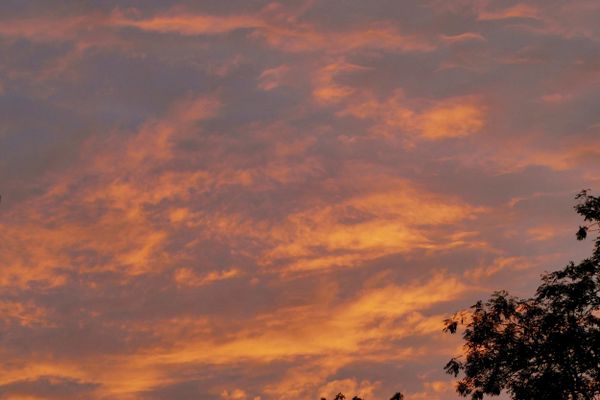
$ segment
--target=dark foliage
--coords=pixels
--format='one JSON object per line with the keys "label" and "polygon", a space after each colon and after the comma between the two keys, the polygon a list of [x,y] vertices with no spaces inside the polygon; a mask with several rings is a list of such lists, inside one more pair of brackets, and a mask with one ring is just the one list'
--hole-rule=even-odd
{"label": "dark foliage", "polygon": [[[600,399],[600,238],[596,237],[593,255],[577,264],[571,262],[561,270],[543,275],[541,284],[532,298],[523,299],[514,297],[503,291],[495,292],[486,302],[480,301],[472,306],[470,312],[462,312],[445,321],[445,331],[454,334],[460,326],[464,326],[463,334],[465,355],[450,360],[445,367],[447,373],[460,377],[457,387],[458,394],[473,399],[483,399],[485,395],[494,396],[505,390],[514,399]],[[584,240],[590,232],[597,232],[600,224],[600,197],[591,196],[588,191],[582,191],[576,198],[579,202],[574,209],[585,218],[586,225],[580,227],[576,234],[578,240]]]}
{"label": "dark foliage", "polygon": [[[395,395],[390,398],[390,400],[403,400],[404,398],[404,396],[399,392],[398,391]],[[334,400],[345,400],[346,398],[345,394],[339,393],[335,396]],[[357,396],[355,396],[351,399],[354,400],[363,400],[363,399]],[[321,400],[326,400],[326,398],[321,398]]]}

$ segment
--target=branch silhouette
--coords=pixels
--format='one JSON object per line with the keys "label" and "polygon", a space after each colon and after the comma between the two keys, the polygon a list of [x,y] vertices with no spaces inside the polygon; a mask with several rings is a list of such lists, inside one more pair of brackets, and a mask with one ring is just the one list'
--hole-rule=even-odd
{"label": "branch silhouette", "polygon": [[[397,392],[389,399],[392,400],[404,400],[404,396],[399,392]],[[334,400],[345,400],[346,396],[340,392],[335,396]],[[362,398],[357,396],[353,396],[352,400],[366,400]],[[321,397],[321,400],[328,400],[324,397]]]}
{"label": "branch silhouette", "polygon": [[[600,400],[600,236],[596,236],[592,255],[577,264],[571,262],[561,270],[542,275],[540,285],[531,298],[518,298],[505,291],[495,291],[487,301],[479,301],[468,309],[460,311],[444,321],[444,332],[455,334],[463,327],[464,354],[451,359],[444,368],[447,373],[459,378],[456,386],[458,394],[476,400],[506,392],[514,399],[577,400]],[[574,207],[577,213],[583,216],[585,224],[579,227],[575,235],[577,240],[584,240],[592,233],[600,232],[600,197],[592,196],[589,190],[583,190],[575,197],[578,202]],[[403,400],[404,396],[399,391],[389,400]],[[338,393],[333,400],[346,400],[345,394]],[[351,400],[364,400],[355,395]]]}
{"label": "branch silhouette", "polygon": [[[542,276],[542,282],[533,297],[524,299],[512,296],[505,291],[494,292],[487,301],[479,301],[468,310],[460,312],[445,321],[444,331],[454,335],[463,326],[464,354],[449,361],[444,368],[447,373],[460,378],[457,384],[457,392],[461,395],[476,400],[506,392],[514,399],[557,399],[587,400],[600,399],[600,237],[596,237],[592,256],[576,264],[571,262],[562,269]],[[579,202],[574,208],[587,222],[576,233],[577,240],[584,240],[590,232],[598,232],[600,224],[600,197],[591,196],[589,190],[584,190],[575,197]]]}

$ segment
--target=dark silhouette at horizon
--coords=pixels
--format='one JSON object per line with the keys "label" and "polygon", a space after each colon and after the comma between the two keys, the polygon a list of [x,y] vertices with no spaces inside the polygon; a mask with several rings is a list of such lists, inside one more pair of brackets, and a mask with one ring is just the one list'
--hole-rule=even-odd
{"label": "dark silhouette at horizon", "polygon": [[[572,262],[560,270],[542,275],[542,282],[533,297],[523,299],[512,296],[504,290],[494,292],[487,301],[479,301],[468,309],[459,312],[445,321],[444,332],[455,334],[463,325],[464,354],[451,359],[444,368],[447,373],[461,378],[457,383],[457,392],[461,396],[479,400],[487,396],[497,396],[504,392],[509,394],[512,399],[579,400],[589,400],[600,399],[600,234],[595,239],[592,256],[576,264]],[[591,232],[600,233],[600,197],[592,196],[589,190],[583,190],[575,197],[579,202],[574,208],[584,219],[584,225],[580,226],[575,235],[577,240],[585,240]],[[403,400],[404,396],[399,391],[389,400]],[[345,400],[346,396],[339,392],[333,400]],[[367,400],[354,395],[353,400]]]}
{"label": "dark silhouette at horizon", "polygon": [[[398,392],[397,392],[389,399],[392,400],[404,400],[404,397],[402,393]],[[340,393],[337,394],[333,400],[346,400],[346,396],[340,392]],[[368,400],[357,396],[353,396],[351,400]],[[319,400],[328,400],[324,397],[320,397],[322,398]]]}
{"label": "dark silhouette at horizon", "polygon": [[[560,270],[542,275],[542,282],[533,297],[524,299],[512,296],[507,291],[497,291],[486,301],[479,301],[469,309],[458,313],[446,321],[444,331],[455,334],[460,326],[464,326],[464,355],[450,359],[445,368],[446,372],[456,377],[461,376],[457,384],[457,392],[461,395],[476,400],[506,392],[514,399],[554,399],[591,400],[600,398],[600,236],[596,236],[592,256],[576,264],[572,262]],[[576,240],[584,240],[591,231],[597,233],[600,229],[600,197],[590,195],[589,190],[584,190],[575,197],[579,202],[575,207],[576,212],[583,216],[585,224],[576,231]]]}

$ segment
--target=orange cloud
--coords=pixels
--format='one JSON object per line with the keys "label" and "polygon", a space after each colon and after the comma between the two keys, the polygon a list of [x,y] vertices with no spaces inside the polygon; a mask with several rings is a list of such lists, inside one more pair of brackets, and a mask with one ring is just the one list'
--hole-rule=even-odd
{"label": "orange cloud", "polygon": [[541,96],[541,100],[546,103],[554,104],[558,104],[566,102],[572,99],[572,96],[567,94],[553,93],[554,94],[549,94]]}
{"label": "orange cloud", "polygon": [[195,15],[187,14],[158,16],[146,19],[135,18],[129,18],[121,12],[113,12],[110,20],[112,25],[123,27],[133,27],[141,30],[168,33],[177,33],[183,35],[213,35],[226,33],[238,29],[248,29],[264,27],[264,22],[259,18],[251,16],[240,15],[226,16]]}
{"label": "orange cloud", "polygon": [[[375,366],[400,367],[414,380],[408,399],[450,399],[453,387],[438,378],[440,359],[459,351],[459,338],[443,339],[440,332],[445,311],[477,292],[513,285],[504,277],[514,272],[527,276],[568,256],[557,252],[555,244],[564,235],[559,223],[543,221],[520,226],[526,207],[514,206],[521,199],[557,190],[559,182],[599,182],[600,145],[594,138],[598,125],[585,103],[593,100],[597,72],[590,51],[597,42],[597,26],[588,22],[598,6],[587,0],[559,7],[519,4],[494,8],[489,1],[427,1],[415,7],[340,7],[306,0],[297,4],[271,3],[254,11],[250,3],[234,10],[226,3],[171,8],[155,7],[97,12],[29,7],[11,10],[0,24],[0,35],[7,43],[8,66],[1,69],[0,93],[9,104],[2,145],[8,160],[1,163],[0,250],[0,323],[8,332],[0,337],[0,385],[90,383],[89,399],[176,398],[201,386],[205,397],[241,400],[319,398],[341,390],[373,398],[386,392],[390,373]],[[522,255],[522,236],[534,253]],[[457,19],[470,29],[457,32]],[[516,84],[501,86],[500,77]],[[62,157],[66,147],[73,157]]]}
{"label": "orange cloud", "polygon": [[0,320],[7,325],[13,322],[25,327],[42,326],[49,326],[50,322],[47,317],[45,311],[31,302],[24,303],[13,301],[0,301]]}
{"label": "orange cloud", "polygon": [[441,38],[443,41],[451,44],[464,42],[475,41],[485,42],[486,40],[480,33],[472,32],[466,32],[461,34],[455,35],[442,35]]}
{"label": "orange cloud", "polygon": [[[512,143],[494,154],[493,160],[503,172],[512,172],[521,170],[529,166],[544,166],[556,171],[563,171],[586,167],[582,172],[587,179],[593,177],[592,167],[596,164],[600,153],[600,144],[591,136],[587,138],[585,144],[581,144],[580,140],[567,138],[553,142],[541,144],[537,142],[542,134],[532,132],[519,138],[515,138]],[[590,130],[595,129],[591,126]]]}
{"label": "orange cloud", "polygon": [[435,380],[433,381],[426,381],[424,384],[424,390],[419,392],[413,393],[406,393],[406,396],[412,399],[421,400],[442,400],[450,398],[456,397],[456,391],[454,382],[448,381]]}
{"label": "orange cloud", "polygon": [[300,23],[284,11],[273,13],[271,8],[267,7],[261,12],[248,15],[215,16],[189,13],[182,13],[159,15],[146,19],[129,17],[119,12],[114,12],[110,20],[112,25],[119,27],[133,27],[141,30],[184,35],[217,35],[241,29],[251,30],[250,37],[265,41],[268,45],[287,52],[301,52],[323,50],[334,53],[342,53],[362,48],[371,48],[395,51],[430,51],[436,47],[434,41],[425,38],[401,34],[394,25],[381,22],[375,25],[347,32],[326,32],[307,23]]}
{"label": "orange cloud", "polygon": [[202,276],[198,276],[191,268],[180,268],[175,271],[174,278],[175,282],[180,286],[186,286],[197,287],[206,285],[211,283],[236,277],[240,275],[240,270],[235,268],[221,271],[216,271],[210,272]]}
{"label": "orange cloud", "polygon": [[220,397],[225,400],[243,400],[247,399],[247,395],[245,391],[241,389],[235,389],[231,391],[225,390],[222,392]]}
{"label": "orange cloud", "polygon": [[[319,368],[293,369],[280,381],[266,387],[265,392],[283,399],[295,393],[305,394],[320,386],[326,390],[329,377],[345,365],[361,360],[406,360],[423,355],[423,349],[389,347],[390,338],[400,338],[416,334],[423,335],[437,334],[442,316],[438,315],[425,318],[418,313],[440,303],[460,297],[469,288],[455,279],[437,274],[427,281],[417,281],[401,286],[392,284],[364,288],[354,297],[339,303],[315,304],[277,309],[273,312],[255,316],[253,320],[240,325],[230,320],[227,336],[215,337],[210,328],[216,321],[206,318],[189,318],[173,319],[128,325],[131,332],[141,329],[150,329],[166,345],[143,348],[137,352],[115,356],[96,356],[91,359],[78,359],[70,361],[51,361],[37,360],[36,365],[23,369],[2,369],[4,382],[47,375],[65,376],[80,380],[100,382],[99,395],[135,399],[138,393],[161,384],[177,383],[177,379],[169,376],[169,371],[194,363],[209,364],[227,364],[245,362],[262,363],[294,357],[316,356]],[[227,390],[227,396],[246,395],[245,389]],[[371,390],[375,385],[364,382],[357,386],[362,390]]]}
{"label": "orange cloud", "polygon": [[350,64],[342,60],[340,61],[330,63],[319,69],[315,74],[313,85],[314,86],[313,95],[316,100],[323,103],[335,103],[353,94],[356,89],[337,83],[335,79],[336,74],[365,70],[366,68],[356,65]]}
{"label": "orange cloud", "polygon": [[[417,312],[461,296],[468,288],[457,280],[443,275],[437,275],[424,282],[415,282],[401,286],[391,285],[364,289],[353,298],[339,304],[314,304],[279,309],[271,313],[255,316],[254,321],[245,323],[237,329],[229,329],[226,337],[220,339],[211,336],[205,325],[173,320],[155,326],[156,334],[163,335],[171,342],[169,346],[122,358],[120,363],[129,370],[148,371],[147,376],[159,382],[161,374],[178,365],[186,365],[192,363],[225,364],[238,363],[266,363],[277,360],[309,356],[318,357],[319,368],[295,368],[283,380],[266,388],[265,392],[283,399],[306,393],[317,385],[325,385],[329,377],[342,367],[358,360],[375,359],[379,361],[402,359],[406,360],[419,355],[424,351],[410,348],[389,348],[389,339],[405,337],[417,333],[421,335],[437,334],[442,315],[424,318]],[[137,391],[143,389],[144,381],[138,381],[135,385]],[[181,327],[179,335],[172,335],[177,326]],[[369,385],[360,385],[366,389]]]}
{"label": "orange cloud", "polygon": [[469,100],[465,101],[460,99],[456,100],[455,99],[441,103],[424,112],[418,117],[417,128],[425,138],[432,139],[448,138],[466,136],[478,132],[483,128],[485,123],[483,107],[474,100]]}
{"label": "orange cloud", "polygon": [[494,258],[491,262],[483,263],[465,271],[464,275],[467,279],[478,282],[504,271],[519,271],[532,270],[542,265],[548,265],[556,261],[560,254],[555,252],[540,256],[501,256]]}
{"label": "orange cloud", "polygon": [[562,231],[553,225],[540,225],[527,229],[527,233],[530,235],[533,240],[538,241],[544,241],[552,239],[556,237]]}
{"label": "orange cloud", "polygon": [[[418,324],[407,324],[406,328],[388,329],[402,317],[414,318],[413,311],[424,310],[435,304],[453,299],[465,292],[467,287],[455,279],[438,274],[426,282],[416,282],[400,287],[393,285],[380,288],[367,289],[356,298],[345,303],[325,308],[321,305],[310,305],[277,310],[275,313],[256,317],[257,324],[237,333],[229,340],[219,343],[206,343],[206,337],[199,341],[181,342],[178,349],[147,358],[149,362],[167,363],[196,362],[226,363],[232,360],[257,359],[265,362],[283,357],[306,355],[317,355],[332,352],[351,354],[361,350],[360,344],[367,340],[376,340],[381,346],[385,338],[391,336],[404,336],[417,329]],[[426,331],[430,333],[437,331],[437,327],[432,330],[428,327]],[[312,328],[317,324],[321,327],[316,330]],[[383,325],[373,324],[379,320]]]}
{"label": "orange cloud", "polygon": [[[118,146],[109,139],[104,151],[95,153],[79,169],[57,181],[46,194],[26,207],[17,209],[10,224],[6,224],[2,231],[6,236],[5,245],[12,243],[8,252],[6,280],[24,285],[32,279],[45,281],[47,285],[60,285],[63,281],[60,274],[53,273],[58,266],[70,266],[84,262],[89,271],[112,270],[134,275],[173,269],[186,257],[186,251],[170,256],[164,250],[171,237],[178,232],[202,232],[198,237],[199,243],[208,237],[231,238],[252,237],[265,251],[252,255],[265,270],[286,273],[354,266],[389,254],[410,252],[420,248],[429,249],[462,243],[449,236],[433,241],[423,227],[453,223],[469,217],[474,210],[457,202],[442,201],[435,196],[417,191],[406,181],[389,179],[381,175],[376,180],[386,187],[374,187],[367,181],[363,182],[365,194],[348,198],[333,207],[326,204],[293,213],[278,221],[254,221],[236,210],[203,212],[179,206],[166,208],[162,212],[169,224],[155,224],[146,208],[160,203],[189,200],[192,187],[198,194],[223,185],[250,185],[257,177],[265,175],[283,182],[293,181],[292,170],[298,171],[298,167],[284,162],[288,157],[297,157],[315,142],[311,137],[274,148],[277,157],[270,165],[254,170],[238,170],[227,168],[193,172],[164,170],[156,173],[158,165],[166,165],[179,155],[173,147],[175,141],[187,137],[190,127],[199,120],[210,118],[218,112],[219,103],[212,99],[198,98],[177,103],[164,118],[144,123],[137,133]],[[198,275],[185,267],[174,274],[175,280],[181,285],[199,286],[239,275],[237,269]],[[40,239],[24,253],[21,248],[33,231]],[[73,195],[71,187],[89,176],[97,177]],[[70,254],[74,249],[105,257],[75,258]],[[74,212],[95,216],[84,224],[73,217]],[[51,218],[35,211],[46,207],[56,209]],[[90,154],[99,143],[90,141],[83,154]],[[308,173],[312,173],[309,159]]]}
{"label": "orange cloud", "polygon": [[282,226],[272,228],[273,235],[272,239],[273,247],[262,260],[277,270],[296,272],[324,269],[357,265],[390,254],[411,252],[421,248],[435,248],[455,241],[449,238],[434,240],[428,236],[426,227],[454,223],[472,217],[477,210],[461,203],[444,201],[435,195],[421,192],[412,187],[408,182],[379,176],[376,180],[381,183],[382,187],[365,189],[368,194],[352,197],[335,205],[325,205],[290,215]]}
{"label": "orange cloud", "polygon": [[[119,269],[125,266],[130,274],[144,273],[165,261],[158,255],[169,234],[165,230],[153,224],[144,210],[145,205],[154,204],[169,198],[186,195],[188,188],[205,179],[206,175],[201,172],[186,173],[166,173],[156,178],[152,173],[157,164],[172,159],[172,140],[174,136],[185,134],[191,123],[214,115],[218,103],[202,98],[187,101],[175,106],[168,118],[146,124],[127,142],[114,147],[110,141],[106,151],[93,153],[97,143],[88,143],[84,153],[90,156],[83,166],[55,183],[46,194],[15,210],[3,223],[0,235],[5,236],[4,244],[7,248],[5,260],[5,273],[1,282],[24,285],[31,280],[45,281],[47,285],[61,285],[62,277],[54,272],[56,268],[77,265],[83,262],[89,270],[106,269]],[[72,255],[77,251],[84,253],[89,252],[110,257],[99,257],[97,261],[81,259]],[[90,176],[94,177],[93,182],[74,193],[71,188]],[[84,222],[75,218],[78,212],[93,216],[89,221]],[[47,209],[54,210],[51,214],[46,213]]]}
{"label": "orange cloud", "polygon": [[340,116],[350,115],[360,119],[369,119],[375,122],[371,129],[372,135],[394,137],[404,132],[415,134],[423,139],[434,140],[467,136],[481,131],[485,125],[486,108],[478,97],[474,96],[439,100],[428,106],[419,106],[410,104],[401,91],[397,91],[393,96],[382,102],[368,96],[366,100],[360,100],[339,112]]}
{"label": "orange cloud", "polygon": [[267,91],[272,90],[280,86],[284,80],[284,78],[289,72],[290,68],[286,65],[282,65],[277,67],[268,69],[263,71],[259,77],[259,82],[258,87],[263,90]]}
{"label": "orange cloud", "polygon": [[97,15],[83,15],[61,18],[47,18],[41,17],[4,20],[0,26],[0,35],[11,37],[24,37],[30,40],[37,41],[54,41],[73,40],[76,36],[79,33],[95,29],[106,25],[107,19],[98,13]]}
{"label": "orange cloud", "polygon": [[514,18],[527,18],[536,19],[540,18],[540,14],[537,8],[533,6],[524,3],[522,4],[517,4],[511,7],[500,10],[495,11],[487,10],[481,10],[478,16],[478,20],[498,20]]}

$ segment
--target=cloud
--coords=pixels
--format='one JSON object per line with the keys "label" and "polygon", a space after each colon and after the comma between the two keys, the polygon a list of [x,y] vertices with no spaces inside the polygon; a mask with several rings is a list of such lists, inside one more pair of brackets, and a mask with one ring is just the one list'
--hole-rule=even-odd
{"label": "cloud", "polygon": [[180,268],[175,271],[174,278],[176,283],[181,286],[185,286],[198,287],[222,280],[231,279],[240,275],[240,271],[237,269],[232,269],[207,273],[203,276],[198,276],[192,269],[186,268]]}
{"label": "cloud", "polygon": [[280,65],[280,66],[264,70],[259,77],[259,82],[258,87],[263,90],[267,91],[272,90],[282,85],[284,81],[284,77],[289,73],[290,68],[285,65]]}
{"label": "cloud", "polygon": [[420,248],[433,248],[446,245],[440,237],[437,242],[429,237],[427,227],[454,223],[469,217],[475,211],[468,206],[454,203],[446,203],[435,196],[419,192],[403,181],[387,180],[383,175],[377,179],[385,189],[370,188],[368,195],[355,197],[331,206],[319,207],[288,216],[286,223],[275,229],[273,238],[274,248],[266,254],[265,262],[291,272],[357,265],[389,254],[410,252]]}
{"label": "cloud", "polygon": [[357,71],[364,70],[365,68],[355,65],[350,64],[342,60],[330,63],[320,68],[313,79],[314,83],[313,95],[317,101],[324,103],[334,103],[352,95],[356,90],[352,88],[335,82],[335,75],[342,73],[349,73]]}
{"label": "cloud", "polygon": [[273,48],[288,52],[308,52],[318,50],[336,53],[341,53],[363,48],[371,48],[392,51],[429,51],[435,48],[433,40],[412,35],[401,34],[393,24],[379,24],[362,29],[343,32],[327,32],[309,23],[298,21],[277,5],[273,4],[256,13],[244,15],[235,15],[219,16],[177,12],[145,18],[131,18],[121,12],[114,12],[111,17],[111,25],[119,27],[130,27],[149,32],[172,33],[182,35],[217,35],[242,30],[248,31],[251,38],[263,41]]}
{"label": "cloud", "polygon": [[[454,299],[468,288],[456,280],[439,274],[422,283],[415,282],[401,287],[393,285],[366,290],[354,299],[326,308],[314,305],[277,310],[274,314],[256,315],[254,323],[238,331],[232,331],[225,340],[211,340],[207,338],[189,338],[180,342],[176,347],[164,352],[141,357],[145,365],[159,365],[182,364],[194,362],[225,364],[232,362],[254,361],[269,362],[282,358],[328,354],[346,354],[359,356],[367,351],[386,346],[385,341],[391,337],[400,337],[418,332],[432,333],[437,331],[437,327],[429,326],[424,318],[414,313],[420,310],[426,310],[436,304]],[[431,294],[434,287],[438,288],[436,296]],[[394,357],[393,351],[388,357]]]}
{"label": "cloud", "polygon": [[188,14],[159,16],[146,19],[137,19],[129,18],[121,12],[117,11],[111,15],[111,24],[116,26],[127,27],[131,27],[146,31],[153,31],[165,33],[172,32],[184,35],[210,35],[221,34],[240,29],[254,29],[264,27],[265,24],[259,18],[245,15],[231,16],[192,15]]}
{"label": "cloud", "polygon": [[3,126],[0,130],[0,254],[3,274],[0,278],[0,398],[162,399],[231,398],[261,400],[329,397],[341,390],[383,400],[399,389],[410,398],[451,398],[454,388],[440,367],[461,348],[459,338],[443,336],[439,329],[447,315],[498,289],[530,294],[542,271],[589,254],[589,243],[571,241],[579,218],[572,212],[573,194],[600,181],[597,106],[598,3],[582,0],[555,7],[540,1],[507,4],[478,0],[368,3],[352,0],[343,2],[201,2],[186,4],[143,3],[129,8],[98,3],[77,6],[0,4],[0,89]]}
{"label": "cloud", "polygon": [[517,271],[525,269],[530,269],[539,264],[541,264],[539,260],[533,260],[528,257],[500,257],[495,259],[490,263],[488,262],[484,265],[476,267],[465,272],[465,276],[476,281],[478,281],[485,277],[489,277],[502,271],[505,270]]}
{"label": "cloud", "polygon": [[484,114],[483,107],[474,101],[463,102],[460,100],[449,100],[426,111],[420,116],[418,124],[420,131],[424,138],[433,139],[448,138],[466,136],[480,131],[484,126]]}
{"label": "cloud", "polygon": [[474,41],[485,41],[485,38],[481,34],[474,32],[466,32],[461,34],[453,35],[443,35],[442,40],[450,44],[467,42]]}
{"label": "cloud", "polygon": [[231,400],[243,400],[247,398],[246,394],[243,390],[239,389],[235,389],[230,392],[230,391],[225,390],[221,393],[221,397],[222,399]]}
{"label": "cloud", "polygon": [[0,28],[0,35],[11,37],[23,37],[35,41],[57,41],[72,40],[75,36],[81,32],[105,25],[107,21],[102,15],[81,15],[62,18],[49,18],[39,17],[16,19],[11,19],[3,22]]}
{"label": "cloud", "polygon": [[542,101],[547,103],[556,104],[565,102],[570,100],[572,96],[568,95],[558,94],[560,93],[553,93],[555,94],[551,94],[543,95],[541,98]]}
{"label": "cloud", "polygon": [[14,381],[0,385],[0,398],[13,399],[19,398],[36,399],[78,399],[87,396],[92,396],[99,385],[94,383],[82,382],[76,379],[58,376],[42,376],[31,380],[20,380]]}
{"label": "cloud", "polygon": [[[96,143],[92,140],[83,151],[90,155],[85,166],[60,179],[45,195],[31,201],[30,207],[18,208],[3,224],[3,244],[6,248],[6,274],[3,281],[25,286],[29,281],[44,281],[49,285],[59,285],[65,282],[60,275],[53,272],[58,268],[70,267],[84,261],[90,270],[112,269],[126,266],[132,275],[147,271],[154,256],[167,239],[167,233],[161,229],[155,230],[143,209],[144,205],[185,194],[184,181],[191,185],[204,177],[203,173],[167,173],[156,180],[149,171],[158,163],[168,161],[172,156],[172,138],[197,120],[212,115],[216,105],[205,99],[184,102],[174,107],[171,114],[164,120],[147,124],[124,145],[115,146],[111,137],[107,142],[105,151],[93,154]],[[88,221],[77,220],[77,215],[89,215]],[[45,207],[55,210],[51,215],[44,211]]]}
{"label": "cloud", "polygon": [[[136,369],[140,375],[152,379],[137,381],[129,374],[129,387],[139,391],[150,382],[163,380],[167,372],[179,366],[202,365],[265,365],[281,360],[300,360],[306,357],[315,357],[316,364],[307,369],[295,368],[279,383],[269,385],[265,390],[268,394],[282,399],[312,393],[318,385],[324,385],[330,376],[346,365],[373,357],[379,361],[415,358],[422,351],[409,348],[390,348],[388,342],[393,338],[438,333],[441,315],[425,318],[419,313],[436,305],[459,297],[468,288],[452,278],[438,275],[424,282],[415,282],[402,286],[391,285],[367,289],[353,298],[324,308],[322,304],[276,310],[273,314],[258,315],[237,329],[230,329],[222,339],[212,338],[201,324],[196,327],[200,330],[191,329],[190,321],[171,321],[167,324],[157,325],[157,333],[172,337],[173,328],[178,325],[183,329],[176,344],[167,348],[155,348],[151,354],[143,353],[130,355],[120,362],[126,365],[116,367],[115,374],[111,379],[116,379],[121,368]],[[242,389],[223,389],[220,393],[228,398],[245,398],[247,390]],[[431,296],[432,288],[437,288],[437,295]],[[360,387],[366,390],[370,387],[363,382]]]}
{"label": "cloud", "polygon": [[516,4],[514,6],[499,10],[493,10],[485,9],[480,12],[478,19],[483,21],[490,20],[499,20],[515,18],[526,18],[537,19],[539,16],[539,12],[535,6],[524,4]]}
{"label": "cloud", "polygon": [[15,323],[22,326],[46,325],[50,323],[47,319],[44,310],[31,302],[26,303],[22,303],[14,301],[0,301],[0,318],[4,324],[8,325],[12,323]]}
{"label": "cloud", "polygon": [[379,136],[396,136],[406,132],[428,140],[436,140],[468,136],[480,132],[485,126],[486,107],[477,96],[442,99],[427,105],[408,104],[402,91],[397,91],[394,95],[383,101],[368,97],[364,100],[355,102],[339,113],[340,116],[351,116],[361,119],[368,119],[375,122],[371,128],[371,134]]}

